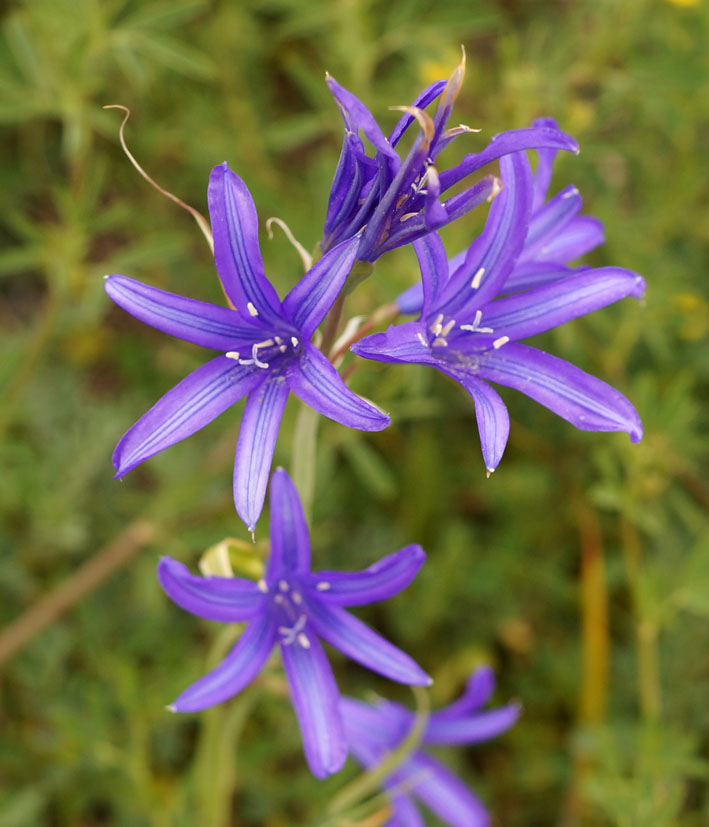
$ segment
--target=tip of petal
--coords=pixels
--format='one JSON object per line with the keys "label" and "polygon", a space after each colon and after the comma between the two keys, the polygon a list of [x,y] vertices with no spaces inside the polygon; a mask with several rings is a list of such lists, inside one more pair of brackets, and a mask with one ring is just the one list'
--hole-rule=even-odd
{"label": "tip of petal", "polygon": [[488,468],[490,467],[486,468],[486,478],[488,478],[489,479],[496,469],[494,468]]}
{"label": "tip of petal", "polygon": [[172,713],[177,713],[178,711],[175,705],[174,704],[170,704],[165,706],[165,710]]}

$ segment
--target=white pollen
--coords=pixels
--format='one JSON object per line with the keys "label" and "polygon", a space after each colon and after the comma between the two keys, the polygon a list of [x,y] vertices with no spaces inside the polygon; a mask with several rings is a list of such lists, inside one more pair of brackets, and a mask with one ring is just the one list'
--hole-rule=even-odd
{"label": "white pollen", "polygon": [[254,317],[258,316],[258,312],[253,303],[249,302],[247,304],[247,309],[250,315]]}
{"label": "white pollen", "polygon": [[293,600],[297,605],[301,605],[303,601],[302,602],[302,597],[300,593],[296,591],[293,591],[291,596]]}
{"label": "white pollen", "polygon": [[233,359],[238,361],[239,359],[239,352],[235,351],[229,351],[224,355],[228,358]]}
{"label": "white pollen", "polygon": [[455,326],[455,321],[456,320],[452,319],[444,326],[440,334],[442,337],[446,337]]}
{"label": "white pollen", "polygon": [[499,349],[505,344],[511,340],[508,336],[503,336],[493,341],[493,349]]}
{"label": "white pollen", "polygon": [[283,344],[280,344],[279,347],[279,351],[282,353],[286,351],[287,350],[287,346]]}
{"label": "white pollen", "polygon": [[283,604],[284,600],[283,596],[279,594],[278,594],[274,597],[274,601],[278,604]]}
{"label": "white pollen", "polygon": [[471,282],[471,289],[478,289],[485,272],[485,268],[481,266],[475,274]]}
{"label": "white pollen", "polygon": [[258,580],[257,584],[257,588],[263,593],[267,593],[268,591],[268,587],[264,579],[262,578]]}
{"label": "white pollen", "polygon": [[440,335],[442,328],[442,321],[444,317],[443,313],[439,313],[433,323],[429,328],[436,336]]}
{"label": "white pollen", "polygon": [[419,332],[417,332],[417,336],[421,344],[425,347],[427,347],[427,342],[423,335]]}
{"label": "white pollen", "polygon": [[319,591],[326,591],[330,589],[331,588],[331,584],[329,582],[325,581],[321,581],[316,584],[316,590]]}
{"label": "white pollen", "polygon": [[289,591],[289,585],[286,580],[281,579],[278,584],[279,588],[282,592],[286,592]]}
{"label": "white pollen", "polygon": [[297,338],[294,336],[292,336],[291,339],[291,343],[294,348],[297,347],[298,347],[299,342]]}
{"label": "white pollen", "polygon": [[310,641],[304,633],[299,633],[297,636],[297,640],[301,647],[305,649],[310,649]]}
{"label": "white pollen", "polygon": [[275,336],[274,338],[277,345],[278,343],[278,345],[282,344],[282,340],[279,336]]}
{"label": "white pollen", "polygon": [[440,346],[447,347],[448,345],[446,339],[439,336],[439,337],[435,338],[432,344],[432,346]]}

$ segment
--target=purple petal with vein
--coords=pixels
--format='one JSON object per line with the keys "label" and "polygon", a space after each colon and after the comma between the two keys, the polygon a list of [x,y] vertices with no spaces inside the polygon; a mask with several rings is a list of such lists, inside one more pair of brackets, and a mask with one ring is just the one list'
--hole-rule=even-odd
{"label": "purple petal with vein", "polygon": [[604,242],[604,231],[602,221],[590,216],[576,216],[549,240],[545,246],[540,249],[536,257],[538,261],[565,263],[572,261],[584,255]]}
{"label": "purple petal with vein", "polygon": [[411,799],[405,794],[398,794],[392,791],[391,794],[393,809],[393,818],[386,823],[385,827],[425,827],[425,822],[419,810]]}
{"label": "purple petal with vein", "polygon": [[430,308],[437,296],[440,288],[444,286],[448,278],[448,263],[446,253],[440,238],[437,233],[433,232],[412,244],[414,248],[418,261],[421,274],[423,295],[423,312],[426,313],[426,308]]}
{"label": "purple petal with vein", "polygon": [[491,667],[484,665],[477,668],[469,677],[463,694],[459,699],[440,710],[433,712],[428,721],[442,721],[466,715],[471,714],[489,701],[495,688],[495,679],[494,672]]}
{"label": "purple petal with vein", "polygon": [[280,423],[288,394],[288,386],[279,376],[267,377],[249,396],[242,417],[236,449],[233,483],[234,499],[237,512],[252,533],[262,510],[274,450]]}
{"label": "purple petal with vein", "polygon": [[250,619],[263,607],[264,597],[253,581],[241,578],[221,577],[199,577],[191,575],[184,565],[168,557],[163,557],[158,566],[158,578],[167,595],[179,606],[191,613],[209,620],[231,623],[244,621]]}
{"label": "purple petal with vein", "polygon": [[304,338],[309,339],[329,310],[341,290],[354,263],[361,236],[355,236],[342,242],[328,252],[309,270],[284,299],[283,309],[300,331]]}
{"label": "purple petal with vein", "polygon": [[[539,209],[545,202],[549,186],[551,181],[554,161],[557,153],[557,149],[549,149],[537,148],[538,161],[534,177],[534,192],[533,211]],[[549,128],[555,130],[559,129],[558,125],[554,119],[550,118],[539,118],[533,122],[532,127]]]}
{"label": "purple petal with vein", "polygon": [[270,613],[262,613],[250,622],[230,653],[221,664],[183,692],[171,706],[175,711],[182,712],[197,711],[221,702],[235,695],[251,682],[262,668],[275,642],[276,632],[275,618]]}
{"label": "purple petal with vein", "polygon": [[577,271],[571,268],[547,261],[535,261],[518,263],[505,281],[501,292],[506,293],[520,292],[540,287],[567,277]]}
{"label": "purple petal with vein", "polygon": [[582,200],[576,187],[571,186],[563,190],[532,215],[520,260],[533,260],[538,258],[541,250],[575,217],[582,207]]}
{"label": "purple petal with vein", "polygon": [[439,362],[431,353],[427,338],[428,332],[425,323],[409,321],[399,325],[389,327],[387,331],[365,337],[351,346],[350,350],[361,357],[390,362],[419,363],[428,364],[435,367],[439,367]]}
{"label": "purple petal with vein", "polygon": [[[441,94],[446,85],[447,81],[444,79],[435,82],[422,91],[416,99],[412,102],[411,107],[414,108],[424,109]],[[404,113],[388,138],[390,145],[395,146],[408,128],[414,121],[414,117],[408,113]]]}
{"label": "purple petal with vein", "polygon": [[636,442],[642,438],[642,424],[635,408],[621,393],[605,383],[565,361],[533,348],[511,342],[498,350],[480,353],[477,373],[480,377],[518,390],[537,401],[581,430],[610,431],[624,431],[630,434],[631,441]]}
{"label": "purple petal with vein", "polygon": [[117,445],[113,455],[113,464],[117,471],[116,477],[122,476],[146,459],[198,431],[250,391],[261,379],[252,368],[244,367],[224,356],[219,356],[194,371],[169,391],[127,431]]}
{"label": "purple petal with vein", "polygon": [[331,571],[321,571],[308,577],[308,585],[317,591],[319,585],[318,596],[320,600],[328,604],[343,606],[355,606],[376,602],[393,596],[408,586],[416,576],[425,559],[425,553],[419,545],[410,545],[383,558],[368,568],[360,572],[346,573]]}
{"label": "purple petal with vein", "polygon": [[141,321],[168,334],[195,344],[224,352],[235,350],[253,341],[258,329],[246,323],[234,310],[187,298],[158,289],[121,275],[111,275],[106,278],[105,291],[116,304]]}
{"label": "purple petal with vein", "polygon": [[270,528],[270,554],[268,564],[269,577],[278,578],[278,572],[287,571],[308,571],[310,567],[310,546],[309,535],[302,507],[296,488],[284,469],[279,468],[274,471],[271,480],[270,503],[271,507]]}
{"label": "purple petal with vein", "polygon": [[303,353],[299,362],[287,375],[287,382],[290,389],[296,396],[319,413],[349,427],[367,431],[379,431],[389,425],[389,417],[348,389],[338,372],[324,356],[311,343],[305,343]]}
{"label": "purple petal with vein", "polygon": [[271,320],[280,318],[280,302],[275,290],[265,276],[258,238],[258,219],[253,200],[244,182],[225,163],[212,169],[208,190],[208,202],[214,241],[215,264],[226,293],[234,305],[245,317],[254,311],[249,309],[249,303],[261,317]]}
{"label": "purple petal with vein", "polygon": [[432,716],[427,727],[425,740],[427,744],[471,744],[489,740],[501,734],[515,724],[519,717],[521,709],[516,703],[494,709],[478,712],[475,715],[463,718],[447,718]]}
{"label": "purple petal with vein", "polygon": [[309,648],[298,645],[281,645],[282,658],[302,736],[304,751],[311,770],[317,777],[322,778],[341,769],[345,762],[347,754],[347,747],[339,704],[339,693],[332,671],[319,641],[311,635]]}
{"label": "purple petal with vein", "polygon": [[306,598],[308,607],[308,616],[317,634],[348,657],[392,680],[406,684],[427,686],[431,684],[431,678],[407,655],[359,620],[337,606],[328,606],[321,600]]}

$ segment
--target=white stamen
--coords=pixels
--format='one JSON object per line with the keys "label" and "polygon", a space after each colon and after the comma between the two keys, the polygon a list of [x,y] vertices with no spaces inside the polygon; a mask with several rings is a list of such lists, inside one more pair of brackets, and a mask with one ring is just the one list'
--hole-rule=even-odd
{"label": "white stamen", "polygon": [[292,336],[291,339],[291,343],[294,348],[297,347],[298,347],[299,343],[298,339],[294,336]]}
{"label": "white stamen", "polygon": [[472,324],[464,325],[460,326],[461,330],[471,331],[481,333],[492,333],[494,329],[487,327],[480,327],[480,323],[482,318],[482,310],[477,310]]}
{"label": "white stamen", "polygon": [[442,325],[441,323],[444,317],[443,313],[439,313],[433,323],[429,328],[436,336],[440,335],[442,329]]}
{"label": "white stamen", "polygon": [[321,581],[316,584],[316,590],[319,591],[325,591],[330,589],[331,588],[331,584],[329,582],[325,581]]}
{"label": "white stamen", "polygon": [[278,584],[279,588],[282,592],[288,592],[289,590],[289,585],[286,580],[281,579]]}
{"label": "white stamen", "polygon": [[235,351],[230,351],[225,354],[226,358],[235,359],[233,360],[239,361],[239,352]]}
{"label": "white stamen", "polygon": [[284,603],[284,599],[282,595],[278,594],[274,597],[274,601],[279,605]]}
{"label": "white stamen", "polygon": [[441,337],[446,337],[455,326],[455,321],[456,320],[452,319],[445,325],[440,333]]}
{"label": "white stamen", "polygon": [[249,302],[247,304],[247,309],[250,315],[254,317],[258,316],[258,312],[253,303]]}
{"label": "white stamen", "polygon": [[265,369],[269,367],[269,364],[258,359],[258,349],[264,347],[268,347],[274,344],[273,339],[268,339],[261,342],[255,343],[252,347],[252,356],[254,364],[256,364],[257,367]]}
{"label": "white stamen", "polygon": [[306,649],[310,649],[310,641],[304,633],[299,633],[297,636],[297,641],[301,646],[302,648]]}
{"label": "white stamen", "polygon": [[438,337],[433,340],[432,346],[440,346],[447,347],[448,345],[446,339],[439,337]]}
{"label": "white stamen", "polygon": [[420,342],[425,348],[429,345],[423,335],[419,332],[417,332],[417,336]]}
{"label": "white stamen", "polygon": [[478,289],[485,272],[485,268],[481,266],[475,274],[471,282],[471,289]]}
{"label": "white stamen", "polygon": [[301,605],[303,601],[302,602],[302,597],[300,593],[296,591],[293,591],[291,596],[294,603],[298,605]]}
{"label": "white stamen", "polygon": [[301,614],[292,627],[278,626],[278,632],[284,637],[283,641],[284,645],[291,645],[297,640],[305,648],[309,648],[309,640],[307,645],[305,645],[299,640],[307,621],[307,618],[305,614]]}
{"label": "white stamen", "polygon": [[493,341],[493,348],[498,349],[511,340],[508,336],[503,336]]}
{"label": "white stamen", "polygon": [[263,593],[267,593],[268,591],[268,587],[264,579],[262,578],[258,580],[257,584],[257,588]]}

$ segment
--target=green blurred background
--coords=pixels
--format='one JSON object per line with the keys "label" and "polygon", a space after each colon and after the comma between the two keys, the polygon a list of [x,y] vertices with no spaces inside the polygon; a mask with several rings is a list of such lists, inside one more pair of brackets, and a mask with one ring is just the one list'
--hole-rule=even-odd
{"label": "green blurred background", "polygon": [[[113,481],[110,454],[117,439],[154,401],[203,359],[199,349],[152,331],[109,304],[101,276],[116,271],[196,299],[222,301],[208,249],[191,218],[139,179],[117,145],[120,113],[100,108],[117,102],[132,108],[128,145],[160,183],[203,211],[209,168],[225,159],[248,182],[262,218],[279,215],[309,249],[319,237],[343,126],[323,81],[326,69],[367,103],[386,129],[397,119],[387,106],[408,103],[424,84],[450,73],[466,46],[469,71],[453,117],[484,130],[457,143],[478,150],[494,134],[549,114],[580,141],[581,156],[559,158],[553,190],[576,183],[590,212],[605,221],[608,242],[589,261],[630,267],[646,275],[649,287],[644,307],[629,300],[538,339],[538,344],[616,385],[633,400],[645,421],[646,439],[632,447],[624,434],[582,434],[521,395],[502,390],[513,420],[510,445],[498,471],[486,481],[471,404],[462,390],[431,370],[366,363],[354,373],[351,386],[392,412],[392,428],[366,436],[325,421],[320,430],[313,539],[316,567],[358,568],[411,541],[424,544],[430,560],[414,584],[394,601],[357,612],[415,656],[434,677],[433,704],[450,702],[474,665],[489,661],[500,675],[496,702],[520,698],[525,712],[516,728],[493,743],[443,754],[489,805],[495,824],[513,827],[709,825],[709,567],[706,391],[709,375],[707,269],[708,3],[659,0],[524,2],[520,0],[211,0],[27,0],[6,3],[0,49],[0,310],[2,338],[0,428],[0,750],[0,827],[95,825],[190,827],[318,825],[332,796],[358,772],[354,766],[323,783],[309,776],[277,665],[243,698],[201,715],[172,716],[163,707],[205,671],[227,633],[170,605],[154,578],[158,557],[168,553],[196,569],[203,550],[227,536],[248,539],[231,501],[231,469],[240,409],[232,410],[196,436],[144,464],[121,482]],[[390,300],[416,277],[414,253],[405,249],[385,257],[348,304],[352,315]],[[267,270],[282,291],[300,275],[300,262],[278,229],[273,242],[261,235]],[[361,695],[373,689],[409,703],[410,695],[332,654],[342,690]],[[275,459],[289,468],[295,403],[289,403]],[[478,214],[445,233],[454,252],[481,226]]]}

